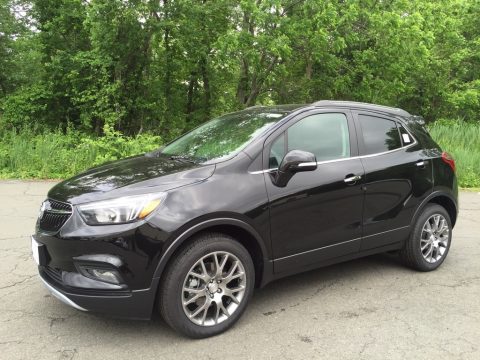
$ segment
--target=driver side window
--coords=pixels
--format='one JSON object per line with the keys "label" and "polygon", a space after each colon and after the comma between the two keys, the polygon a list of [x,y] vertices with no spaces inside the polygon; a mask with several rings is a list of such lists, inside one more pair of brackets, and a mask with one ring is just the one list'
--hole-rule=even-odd
{"label": "driver side window", "polygon": [[269,168],[277,168],[288,150],[301,150],[310,152],[314,154],[319,162],[350,157],[350,147],[349,138],[348,121],[345,115],[341,113],[323,113],[309,116],[293,124],[286,132],[281,135],[274,141],[270,150],[269,161]]}

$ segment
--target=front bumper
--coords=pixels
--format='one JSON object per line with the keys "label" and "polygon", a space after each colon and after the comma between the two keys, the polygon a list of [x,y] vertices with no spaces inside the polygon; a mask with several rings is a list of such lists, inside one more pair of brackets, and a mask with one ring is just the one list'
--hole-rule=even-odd
{"label": "front bumper", "polygon": [[[80,310],[104,314],[115,317],[134,319],[150,319],[153,311],[159,280],[153,276],[163,244],[157,237],[162,233],[145,222],[114,227],[89,227],[76,224],[75,214],[58,233],[41,232],[38,228],[36,233],[32,238],[32,250],[43,282],[52,295],[68,305]],[[102,282],[84,271],[89,268],[111,270],[118,275],[119,283]]]}
{"label": "front bumper", "polygon": [[121,294],[110,293],[101,291],[67,288],[51,277],[43,267],[39,265],[39,273],[42,281],[47,288],[52,294],[55,297],[66,304],[78,310],[105,314],[115,317],[132,319],[147,320],[151,318],[158,282],[158,278],[153,282],[151,288],[147,289],[131,291],[126,291]]}
{"label": "front bumper", "polygon": [[64,303],[78,310],[84,311],[88,310],[84,308],[77,304],[64,294],[53,286],[48,283],[43,277],[40,277],[45,286],[50,292],[52,295]]}
{"label": "front bumper", "polygon": [[[92,226],[86,225],[74,206],[71,215],[58,230],[43,230],[37,220],[36,231],[32,238],[32,251],[42,279],[49,291],[61,301],[79,310],[106,314],[116,317],[135,319],[151,319],[160,278],[154,276],[159,262],[173,234],[163,230],[145,220],[123,224]],[[101,278],[97,272],[109,273],[116,278]]]}

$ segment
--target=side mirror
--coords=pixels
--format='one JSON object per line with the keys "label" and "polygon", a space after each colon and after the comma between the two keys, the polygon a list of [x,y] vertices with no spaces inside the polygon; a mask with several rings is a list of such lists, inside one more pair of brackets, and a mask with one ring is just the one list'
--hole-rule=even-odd
{"label": "side mirror", "polygon": [[272,174],[273,178],[272,180],[275,185],[279,187],[285,187],[296,172],[312,171],[317,169],[317,164],[315,155],[309,152],[298,150],[292,150],[286,154],[280,164],[277,172]]}

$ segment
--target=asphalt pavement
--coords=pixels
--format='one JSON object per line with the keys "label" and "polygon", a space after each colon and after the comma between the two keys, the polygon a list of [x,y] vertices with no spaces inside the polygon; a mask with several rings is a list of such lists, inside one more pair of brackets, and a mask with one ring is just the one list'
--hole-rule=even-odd
{"label": "asphalt pavement", "polygon": [[30,240],[40,205],[53,182],[0,181],[0,359],[288,359],[480,359],[480,193],[463,191],[460,196],[460,216],[453,233],[453,242],[447,259],[436,272],[421,273],[405,268],[392,255],[379,255],[340,264],[279,280],[256,292],[243,317],[230,331],[217,337],[201,340],[189,340],[178,335],[158,318],[147,322],[119,320],[77,311],[60,302],[49,293],[40,282],[30,251]]}

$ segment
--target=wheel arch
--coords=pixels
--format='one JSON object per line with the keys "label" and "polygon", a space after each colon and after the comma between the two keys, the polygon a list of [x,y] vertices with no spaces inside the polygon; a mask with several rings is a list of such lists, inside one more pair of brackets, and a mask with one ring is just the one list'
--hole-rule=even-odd
{"label": "wheel arch", "polygon": [[263,239],[253,227],[247,223],[241,220],[233,218],[218,218],[203,221],[192,226],[185,231],[173,240],[159,261],[154,275],[154,279],[160,278],[170,262],[179,251],[197,235],[206,232],[211,232],[222,233],[230,236],[243,245],[251,255],[255,268],[255,287],[263,286],[270,270],[270,262],[268,259],[268,253]]}
{"label": "wheel arch", "polygon": [[454,227],[457,219],[458,211],[458,207],[456,199],[452,195],[442,191],[437,191],[430,194],[427,198],[423,200],[419,207],[417,209],[412,219],[412,224],[414,224],[416,220],[421,213],[421,212],[427,204],[434,203],[439,205],[445,208],[449,215],[452,223],[452,227]]}

